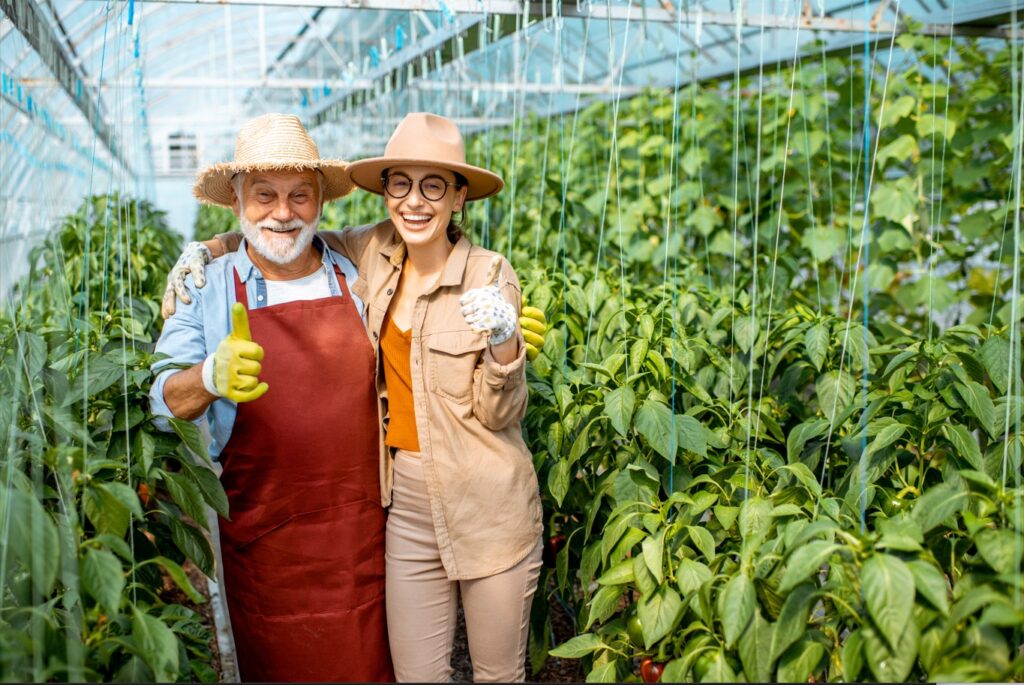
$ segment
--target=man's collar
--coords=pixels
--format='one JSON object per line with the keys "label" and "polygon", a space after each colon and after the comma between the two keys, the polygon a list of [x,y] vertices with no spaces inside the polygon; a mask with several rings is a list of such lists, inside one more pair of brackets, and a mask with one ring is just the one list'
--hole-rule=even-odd
{"label": "man's collar", "polygon": [[[245,283],[256,272],[262,274],[251,260],[247,252],[247,240],[243,237],[238,248],[231,256],[232,263],[239,275],[241,281]],[[312,243],[314,247],[320,251],[322,263],[332,269],[335,264],[334,255],[318,232],[314,235]]]}

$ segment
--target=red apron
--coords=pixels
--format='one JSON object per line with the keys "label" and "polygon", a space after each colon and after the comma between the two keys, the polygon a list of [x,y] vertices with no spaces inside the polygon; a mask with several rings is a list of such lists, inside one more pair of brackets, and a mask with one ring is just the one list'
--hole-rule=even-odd
{"label": "red apron", "polygon": [[[220,520],[225,589],[242,681],[393,681],[386,627],[384,596],[384,550],[385,512],[380,504],[378,422],[374,384],[375,355],[343,277],[334,267],[343,296],[287,303],[248,310],[252,338],[266,350],[260,379],[269,383],[269,391],[257,401],[239,404],[232,435],[221,456],[224,470],[221,479],[229,498],[231,521]],[[235,273],[235,299],[248,307],[246,289]]]}

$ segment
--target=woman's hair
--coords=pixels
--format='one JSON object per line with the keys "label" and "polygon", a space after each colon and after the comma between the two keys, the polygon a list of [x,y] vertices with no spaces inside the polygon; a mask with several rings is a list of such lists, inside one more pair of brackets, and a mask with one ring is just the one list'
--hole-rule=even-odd
{"label": "woman's hair", "polygon": [[[453,244],[458,242],[460,238],[464,236],[463,225],[465,222],[465,204],[460,211],[462,215],[458,222],[455,218],[454,211],[447,228],[447,235],[449,242]],[[453,171],[459,189],[468,185],[468,180],[462,175]]]}

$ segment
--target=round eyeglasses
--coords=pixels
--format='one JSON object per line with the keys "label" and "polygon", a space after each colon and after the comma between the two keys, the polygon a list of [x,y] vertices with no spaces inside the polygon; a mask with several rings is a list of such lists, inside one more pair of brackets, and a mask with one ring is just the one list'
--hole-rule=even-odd
{"label": "round eyeglasses", "polygon": [[[441,200],[445,195],[449,186],[459,187],[460,183],[447,181],[442,177],[435,175],[430,175],[418,180],[420,194],[426,199],[432,201]],[[401,173],[390,173],[382,176],[382,183],[387,194],[396,199],[404,198],[410,193],[413,186],[413,179]]]}

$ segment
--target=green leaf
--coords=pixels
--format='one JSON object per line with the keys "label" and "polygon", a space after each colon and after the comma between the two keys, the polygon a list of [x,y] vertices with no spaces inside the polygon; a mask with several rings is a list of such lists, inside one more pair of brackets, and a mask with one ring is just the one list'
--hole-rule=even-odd
{"label": "green leaf", "polygon": [[905,134],[900,136],[895,140],[884,146],[878,152],[876,158],[876,164],[880,167],[884,166],[887,160],[892,159],[901,162],[909,160],[918,153],[918,149],[917,140],[909,134]]}
{"label": "green leaf", "polygon": [[744,673],[749,682],[770,682],[772,678],[772,663],[770,657],[770,646],[777,627],[762,618],[760,610],[757,610],[738,643],[738,650]]}
{"label": "green leaf", "polygon": [[699,455],[707,458],[708,431],[698,419],[690,415],[678,414],[675,417],[677,443],[682,449]]}
{"label": "green leaf", "polygon": [[211,468],[213,468],[206,445],[198,428],[193,422],[180,419],[170,418],[169,421],[175,432],[181,439],[190,452],[198,456]]}
{"label": "green leaf", "polygon": [[791,647],[781,658],[778,666],[777,677],[780,682],[809,682],[825,654],[825,649],[822,644],[805,636],[801,641]]}
{"label": "green leaf", "polygon": [[164,471],[159,471],[164,483],[172,499],[182,510],[186,514],[198,523],[203,523],[207,519],[202,496],[197,486],[183,475]]}
{"label": "green leaf", "polygon": [[956,130],[956,123],[942,116],[931,114],[920,114],[916,125],[917,133],[919,138],[929,138],[934,134],[940,137],[944,137],[948,140],[952,139]]}
{"label": "green leaf", "polygon": [[595,623],[600,623],[606,620],[615,613],[624,590],[624,586],[619,585],[601,587],[593,596],[590,602],[587,621],[583,629],[587,630]]}
{"label": "green leaf", "polygon": [[783,654],[790,646],[794,644],[805,634],[810,611],[817,597],[817,589],[815,585],[807,583],[803,583],[794,588],[788,595],[785,600],[774,629],[769,655],[772,662]]}
{"label": "green leaf", "polygon": [[704,555],[709,562],[713,561],[716,555],[714,538],[707,530],[702,527],[694,526],[687,526],[686,530],[694,544]]}
{"label": "green leaf", "polygon": [[702,204],[692,211],[685,221],[686,225],[697,229],[700,234],[705,237],[709,236],[713,230],[721,224],[722,220],[713,207]]}
{"label": "green leaf", "polygon": [[757,604],[756,592],[752,583],[745,573],[741,572],[727,582],[721,596],[720,615],[722,622],[726,648],[731,649],[746,628],[752,617]]}
{"label": "green leaf", "polygon": [[597,665],[588,673],[585,683],[611,683],[618,682],[617,671],[617,661],[612,660],[605,663]]}
{"label": "green leaf", "polygon": [[1007,384],[1011,376],[1010,371],[1010,344],[1006,338],[999,336],[992,336],[984,342],[978,352],[981,361],[994,385],[1004,394],[1007,392]]}
{"label": "green leaf", "polygon": [[657,589],[658,585],[657,581],[647,565],[642,555],[638,555],[632,558],[634,581],[638,591],[643,595],[652,593]]}
{"label": "green leaf", "polygon": [[914,559],[906,563],[913,576],[916,593],[928,601],[944,615],[948,615],[949,611],[948,589],[945,577],[941,570],[935,566],[921,559]]}
{"label": "green leaf", "polygon": [[1020,574],[1021,569],[1021,548],[1018,537],[1011,530],[984,528],[975,535],[974,541],[982,557],[989,566],[998,573],[1009,576],[1014,573]]}
{"label": "green leaf", "polygon": [[641,545],[643,558],[647,566],[657,583],[660,584],[664,582],[664,566],[663,562],[664,542],[666,528],[661,528],[655,535],[645,538]]}
{"label": "green leaf", "polygon": [[867,457],[882,450],[896,442],[904,433],[907,427],[903,424],[899,423],[891,423],[882,428],[874,437],[867,451]]}
{"label": "green leaf", "polygon": [[209,577],[213,577],[214,571],[214,557],[208,541],[201,531],[172,517],[168,519],[171,531],[172,539],[179,550],[195,563],[197,567]]}
{"label": "green leaf", "polygon": [[829,345],[829,328],[819,323],[808,328],[804,336],[804,346],[809,357],[817,370],[820,371],[827,357]]}
{"label": "green leaf", "polygon": [[797,585],[804,582],[808,577],[816,574],[831,555],[841,549],[840,545],[822,540],[818,540],[799,547],[790,555],[779,586],[779,593],[785,593]]}
{"label": "green leaf", "polygon": [[976,439],[964,426],[956,423],[945,423],[942,427],[942,433],[953,445],[957,452],[973,469],[984,472],[984,463],[980,448]]}
{"label": "green leaf", "polygon": [[653,400],[644,400],[636,414],[635,427],[653,449],[671,462],[675,461],[673,432],[674,428],[672,411],[665,403]]}
{"label": "green leaf", "polygon": [[179,660],[178,644],[173,632],[159,619],[144,613],[133,606],[132,640],[139,655],[153,670],[155,680],[159,682],[172,682],[177,680]]}
{"label": "green leaf", "polygon": [[633,570],[634,558],[627,558],[606,571],[596,581],[601,585],[617,585],[634,582],[635,577]]}
{"label": "green leaf", "polygon": [[757,338],[759,331],[757,327],[756,322],[752,320],[750,316],[742,315],[744,316],[737,316],[734,322],[734,336],[739,347],[744,353],[748,353],[753,346]]}
{"label": "green leaf", "polygon": [[833,418],[843,412],[852,402],[856,387],[853,377],[848,372],[829,371],[819,377],[816,385],[819,407],[826,419]]}
{"label": "green leaf", "polygon": [[[0,540],[0,556],[6,557],[6,567],[3,573],[10,573],[17,561],[28,572],[34,591],[43,596],[49,596],[55,584],[61,565],[61,547],[58,529],[50,515],[35,497],[19,490],[0,486],[0,522],[4,527]],[[6,592],[6,577],[2,577],[4,581],[3,591]]]}
{"label": "green leaf", "polygon": [[995,437],[995,406],[987,389],[981,384],[971,381],[964,383],[957,383],[955,387],[960,395],[966,403],[970,411],[979,421],[981,425],[991,437]]}
{"label": "green leaf", "polygon": [[807,442],[812,439],[823,435],[828,431],[829,423],[826,419],[812,419],[812,420],[799,424],[792,429],[787,437],[787,461],[791,464],[799,463],[799,459]]}
{"label": "green leaf", "polygon": [[548,491],[555,500],[560,507],[569,489],[570,473],[571,467],[567,459],[558,459],[549,471],[547,479],[547,485]]}
{"label": "green leaf", "polygon": [[864,658],[864,642],[863,631],[858,629],[851,632],[847,637],[841,649],[842,672],[844,681],[849,682],[856,682],[860,680],[859,675],[863,668]]}
{"label": "green leaf", "polygon": [[877,680],[883,682],[905,682],[917,659],[919,633],[915,621],[910,621],[904,631],[900,635],[895,649],[890,648],[886,641],[871,626],[864,626],[862,630],[864,637],[864,651],[869,667]]}
{"label": "green leaf", "polygon": [[68,393],[64,399],[63,406],[67,407],[88,397],[95,397],[118,381],[124,378],[125,368],[120,359],[112,355],[108,356],[94,354],[88,358],[88,371],[79,374],[74,380]]}
{"label": "green leaf", "polygon": [[662,586],[655,592],[647,594],[641,597],[637,605],[637,613],[642,625],[645,645],[648,649],[675,628],[682,615],[684,606],[679,594],[669,586]]}
{"label": "green leaf", "polygon": [[892,647],[896,647],[902,634],[911,620],[914,603],[914,580],[911,571],[902,560],[892,555],[876,553],[867,559],[862,568],[862,591],[868,612],[881,633],[889,642]]}
{"label": "green leaf", "polygon": [[880,124],[880,129],[887,129],[896,124],[899,120],[908,116],[915,111],[916,99],[909,95],[903,95],[886,104],[884,111],[881,111],[882,117]]}
{"label": "green leaf", "polygon": [[229,519],[229,506],[226,493],[218,477],[212,470],[200,464],[185,464],[185,470],[189,478],[197,485],[205,502],[210,506],[222,517]]}
{"label": "green leaf", "polygon": [[126,535],[131,519],[131,511],[110,489],[106,488],[104,483],[90,482],[83,493],[82,506],[84,513],[99,533],[106,533],[118,538],[122,538]]}
{"label": "green leaf", "polygon": [[603,642],[600,637],[592,633],[586,633],[575,637],[549,651],[550,655],[555,657],[577,659],[601,649],[607,649],[608,645]]}
{"label": "green leaf", "polygon": [[676,570],[676,577],[681,591],[686,595],[699,591],[704,584],[712,579],[713,575],[709,567],[703,563],[689,559],[684,557],[679,563]]}
{"label": "green leaf", "polygon": [[631,426],[633,412],[635,404],[635,393],[631,388],[625,386],[614,389],[605,396],[604,413],[610,420],[612,426],[622,437],[627,437]]}
{"label": "green leaf", "polygon": [[748,543],[761,540],[768,534],[772,521],[772,503],[758,496],[752,496],[742,502],[739,516],[741,537]]}
{"label": "green leaf", "polygon": [[175,583],[189,598],[193,602],[197,604],[202,604],[206,602],[206,598],[201,595],[194,587],[183,568],[177,562],[162,556],[153,557],[153,561],[162,566],[170,577]]}
{"label": "green leaf", "polygon": [[815,226],[806,230],[801,239],[801,246],[810,252],[815,261],[822,262],[829,259],[841,248],[846,245],[846,234],[844,230],[828,226]]}
{"label": "green leaf", "polygon": [[806,490],[810,494],[817,499],[821,494],[821,487],[817,479],[808,466],[800,462],[796,462],[780,467],[779,471],[787,471],[793,474]]}
{"label": "green leaf", "polygon": [[80,571],[82,586],[89,595],[96,599],[98,603],[111,618],[118,615],[122,592],[125,585],[125,578],[120,561],[111,552],[91,548],[85,550],[84,554],[80,559]]}
{"label": "green leaf", "polygon": [[948,482],[940,484],[928,489],[916,502],[912,511],[912,515],[921,525],[921,530],[925,534],[948,519],[963,508],[967,502],[968,492],[956,488]]}

